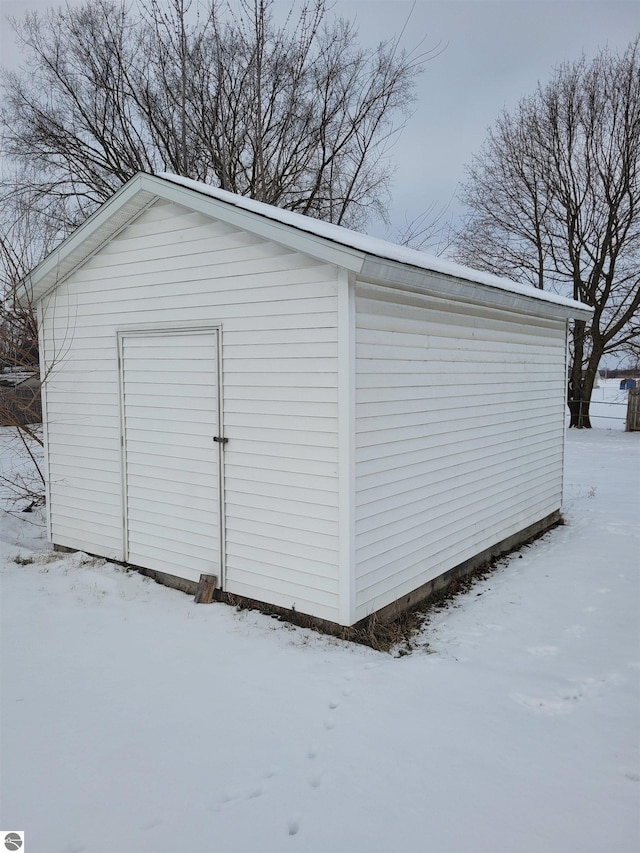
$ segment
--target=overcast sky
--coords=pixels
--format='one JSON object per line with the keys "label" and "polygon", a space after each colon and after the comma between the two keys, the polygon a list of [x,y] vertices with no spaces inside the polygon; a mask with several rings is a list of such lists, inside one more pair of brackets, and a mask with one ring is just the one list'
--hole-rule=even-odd
{"label": "overcast sky", "polygon": [[[392,154],[397,167],[393,188],[390,231],[373,222],[368,230],[377,235],[393,238],[405,221],[416,217],[431,204],[447,205],[464,177],[464,166],[480,148],[488,130],[502,109],[510,110],[540,82],[548,80],[557,64],[579,58],[584,52],[589,59],[605,46],[621,52],[640,30],[640,0],[417,0],[404,41],[408,49],[425,39],[425,48],[441,45],[445,50],[429,63],[419,85],[416,110]],[[357,17],[362,43],[372,45],[398,31],[412,8],[413,0],[337,0],[333,11],[343,17]],[[6,16],[19,16],[28,10],[57,4],[42,0],[0,0],[2,15],[0,45],[2,65],[17,65],[19,57]],[[450,210],[455,217],[461,209],[454,201]],[[277,5],[287,5],[286,0],[276,0]]]}

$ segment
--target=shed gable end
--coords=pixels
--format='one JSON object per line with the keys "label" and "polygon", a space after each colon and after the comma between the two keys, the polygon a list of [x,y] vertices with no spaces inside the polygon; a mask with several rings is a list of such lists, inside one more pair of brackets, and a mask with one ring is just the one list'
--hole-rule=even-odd
{"label": "shed gable end", "polygon": [[[225,522],[223,532],[226,561],[224,583],[228,591],[314,613],[328,619],[338,620],[337,393],[337,269],[332,265],[174,203],[158,200],[57,286],[41,302],[43,358],[50,371],[45,383],[50,481],[51,533],[53,542],[122,560],[123,526],[121,451],[121,403],[118,385],[117,332],[214,326],[220,330],[222,427],[229,442],[224,453]],[[172,394],[172,383],[167,382],[165,393]]]}

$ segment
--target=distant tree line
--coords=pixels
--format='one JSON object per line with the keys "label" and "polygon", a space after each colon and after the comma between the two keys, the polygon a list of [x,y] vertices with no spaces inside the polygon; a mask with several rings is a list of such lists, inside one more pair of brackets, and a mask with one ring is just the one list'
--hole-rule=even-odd
{"label": "distant tree line", "polygon": [[640,374],[640,366],[636,365],[635,367],[615,368],[603,368],[598,371],[601,378],[637,378]]}

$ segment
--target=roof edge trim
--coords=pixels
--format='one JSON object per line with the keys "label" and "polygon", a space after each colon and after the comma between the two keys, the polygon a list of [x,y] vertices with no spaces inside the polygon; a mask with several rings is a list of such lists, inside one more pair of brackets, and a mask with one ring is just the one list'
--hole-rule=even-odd
{"label": "roof edge trim", "polygon": [[444,273],[415,267],[395,261],[382,259],[375,256],[367,256],[358,279],[375,284],[389,285],[407,291],[447,298],[451,300],[492,306],[528,314],[542,315],[550,318],[587,320],[591,318],[594,309],[575,301],[556,297],[558,301],[548,299],[550,295],[531,288],[531,294],[520,293],[496,287],[480,282],[474,282]]}
{"label": "roof edge trim", "polygon": [[152,187],[147,185],[147,175],[140,172],[115,192],[113,196],[104,202],[80,225],[70,234],[21,281],[17,289],[17,298],[19,302],[25,304],[37,302],[87,260],[151,204],[156,200],[157,196]]}

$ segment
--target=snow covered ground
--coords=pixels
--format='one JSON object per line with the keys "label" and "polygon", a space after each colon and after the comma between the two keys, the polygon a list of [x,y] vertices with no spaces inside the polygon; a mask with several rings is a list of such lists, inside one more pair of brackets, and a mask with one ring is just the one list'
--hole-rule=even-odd
{"label": "snow covered ground", "polygon": [[[429,619],[411,656],[396,657],[317,635],[258,614],[221,605],[195,606],[190,598],[84,554],[62,555],[49,551],[38,514],[0,514],[1,644],[1,771],[0,828],[25,831],[25,853],[218,853],[284,851],[430,853],[587,853],[636,853],[640,848],[640,435],[622,432],[623,408],[610,405],[619,395],[612,381],[601,390],[596,430],[569,432],[565,480],[567,524],[503,561],[499,569]],[[13,466],[11,433],[0,431],[2,465]]]}

